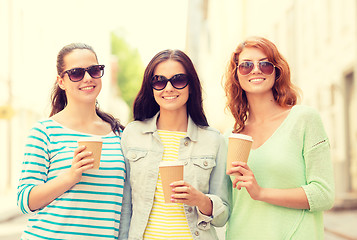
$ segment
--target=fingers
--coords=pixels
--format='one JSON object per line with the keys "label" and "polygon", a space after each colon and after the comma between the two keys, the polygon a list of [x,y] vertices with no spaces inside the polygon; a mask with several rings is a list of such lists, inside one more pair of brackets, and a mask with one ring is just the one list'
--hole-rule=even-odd
{"label": "fingers", "polygon": [[[83,166],[79,169],[83,172],[82,173],[85,171],[93,168],[94,164],[84,164],[86,165],[81,165]],[[92,162],[95,160],[93,159],[94,160],[90,162]]]}
{"label": "fingers", "polygon": [[74,158],[72,162],[72,167],[77,170],[80,170],[80,172],[83,172],[89,169],[93,168],[94,157],[93,159],[92,156],[93,153],[88,151],[85,151],[86,147],[87,146],[80,146],[74,150]]}
{"label": "fingers", "polygon": [[180,201],[184,200],[188,200],[190,195],[186,193],[179,193],[181,194],[176,193],[174,194],[172,194],[171,197],[171,201],[173,201],[177,202],[177,200],[182,200]]}
{"label": "fingers", "polygon": [[178,181],[176,181],[171,183],[170,185],[171,187],[184,186],[188,186],[189,184],[182,180]]}
{"label": "fingers", "polygon": [[172,189],[173,192],[178,193],[189,193],[191,190],[189,186],[185,186],[181,187],[176,187]]}
{"label": "fingers", "polygon": [[238,177],[237,177],[233,180],[232,185],[233,183],[233,188],[236,188],[240,190],[239,186],[238,188],[238,183],[243,182],[247,181],[246,180],[246,179]]}
{"label": "fingers", "polygon": [[89,164],[93,164],[94,162],[94,158],[86,158],[88,159],[83,159],[81,160],[76,163],[77,167],[81,167]]}
{"label": "fingers", "polygon": [[170,184],[171,188],[172,186],[172,191],[176,193],[189,193],[193,191],[194,190],[196,190],[191,185],[186,182],[185,183],[182,179],[182,181],[177,181]]}
{"label": "fingers", "polygon": [[83,173],[85,171],[89,169],[93,168],[94,164],[93,165],[94,161],[94,158],[89,158],[87,159],[83,159],[77,162],[72,164],[72,168],[76,171],[78,170]]}
{"label": "fingers", "polygon": [[246,162],[236,161],[234,162],[232,162],[232,166],[235,167],[239,167],[239,166],[246,169],[250,170],[250,169],[247,163]]}
{"label": "fingers", "polygon": [[169,185],[172,187],[172,191],[176,193],[182,193],[189,194],[191,191],[191,185],[188,185],[190,184],[183,182],[185,181],[176,181],[178,182],[174,182],[171,184]]}
{"label": "fingers", "polygon": [[81,145],[83,146],[79,146],[79,147],[75,149],[74,153],[74,157],[75,156],[79,153],[83,151],[86,147],[85,145]]}
{"label": "fingers", "polygon": [[236,173],[244,174],[243,173],[243,172],[247,173],[248,172],[244,170],[252,171],[251,170],[248,165],[248,164],[244,162],[236,161],[237,162],[232,162],[232,167],[226,171],[226,174],[229,175]]}
{"label": "fingers", "polygon": [[233,180],[232,185],[233,183],[233,188],[236,188],[237,187],[237,183],[240,182],[245,181],[248,179],[246,177],[242,176],[238,176]]}
{"label": "fingers", "polygon": [[[184,203],[190,205],[192,205],[189,203],[193,200],[192,199],[191,193],[187,192],[187,191],[190,191],[187,187],[183,187],[181,188],[183,191],[179,190],[176,188],[173,189],[173,193],[174,192],[171,196],[171,202],[176,203]],[[183,190],[186,188],[186,191]]]}
{"label": "fingers", "polygon": [[239,166],[237,167],[233,167],[230,169],[226,171],[227,176],[228,175],[233,175],[231,174],[238,175],[253,175],[252,171],[242,167],[243,166]]}
{"label": "fingers", "polygon": [[173,194],[171,196],[171,202],[178,203],[187,203],[191,197],[192,191],[194,190],[192,186],[189,184],[183,181],[175,181],[177,182],[173,182],[170,186],[172,187]]}
{"label": "fingers", "polygon": [[[91,156],[92,156],[93,153],[88,151],[82,151],[85,149],[81,149],[83,150],[80,150],[80,152],[76,154],[75,152],[74,158],[72,164],[82,160],[82,159],[87,158]],[[76,149],[77,151],[80,147]]]}
{"label": "fingers", "polygon": [[232,174],[236,175],[239,174],[237,175],[242,175],[242,173],[240,172],[242,168],[240,167],[233,167],[229,169],[226,171],[227,176],[228,175],[234,175]]}

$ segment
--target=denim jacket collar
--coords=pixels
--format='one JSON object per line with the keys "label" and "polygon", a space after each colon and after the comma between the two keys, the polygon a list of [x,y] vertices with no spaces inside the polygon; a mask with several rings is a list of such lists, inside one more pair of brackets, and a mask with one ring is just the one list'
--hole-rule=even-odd
{"label": "denim jacket collar", "polygon": [[[188,124],[186,136],[188,138],[192,141],[197,141],[198,127],[193,121],[189,115],[188,116]],[[160,111],[157,112],[155,116],[147,120],[147,128],[142,132],[145,133],[153,133],[157,132],[157,119],[160,113]]]}

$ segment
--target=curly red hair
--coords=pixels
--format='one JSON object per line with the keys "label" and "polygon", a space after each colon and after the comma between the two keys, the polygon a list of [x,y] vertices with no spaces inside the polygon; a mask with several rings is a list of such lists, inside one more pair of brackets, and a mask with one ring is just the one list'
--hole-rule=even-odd
{"label": "curly red hair", "polygon": [[233,132],[239,132],[243,130],[248,116],[249,107],[245,92],[240,86],[237,73],[237,65],[240,53],[242,52],[244,48],[255,48],[259,49],[267,56],[268,60],[274,64],[276,68],[276,73],[275,82],[272,89],[275,101],[281,106],[284,107],[292,106],[296,104],[299,97],[298,88],[292,84],[290,77],[290,69],[288,64],[284,57],[279,52],[276,46],[270,41],[262,37],[252,37],[239,44],[235,51],[232,53],[225,75],[225,91],[227,99],[226,109],[228,107],[235,119],[234,129]]}

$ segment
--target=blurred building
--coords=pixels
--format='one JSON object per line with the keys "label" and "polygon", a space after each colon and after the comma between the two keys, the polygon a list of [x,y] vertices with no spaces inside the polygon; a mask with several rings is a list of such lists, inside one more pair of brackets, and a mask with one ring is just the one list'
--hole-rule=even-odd
{"label": "blurred building", "polygon": [[228,111],[224,112],[225,100],[221,83],[221,79],[230,55],[239,43],[247,37],[256,35],[265,37],[273,41],[289,62],[292,72],[293,82],[303,90],[302,104],[310,105],[318,109],[322,117],[331,142],[332,157],[335,171],[336,185],[336,208],[343,207],[357,207],[357,84],[356,80],[357,72],[357,18],[357,5],[355,0],[269,0],[189,0],[187,50],[197,68],[206,92],[204,105],[209,119],[212,124],[223,132],[233,126],[233,120]]}
{"label": "blurred building", "polygon": [[[106,14],[104,7],[100,4],[89,5],[85,0],[72,1],[68,0],[58,1],[34,0],[30,1],[18,0],[0,0],[0,30],[2,34],[0,41],[0,164],[0,199],[10,196],[13,200],[12,204],[16,205],[15,193],[23,159],[23,151],[26,137],[30,129],[36,121],[48,117],[50,112],[50,96],[52,88],[56,80],[56,57],[58,52],[63,46],[73,42],[84,42],[92,46],[97,53],[99,62],[106,65],[105,73],[102,79],[103,87],[98,99],[101,108],[105,111],[113,110],[114,116],[122,119],[127,122],[128,107],[117,96],[115,90],[115,83],[112,79],[112,63],[110,35],[112,25],[109,18],[113,14]],[[114,111],[119,108],[124,111]],[[4,208],[7,206],[1,206],[0,211]]]}

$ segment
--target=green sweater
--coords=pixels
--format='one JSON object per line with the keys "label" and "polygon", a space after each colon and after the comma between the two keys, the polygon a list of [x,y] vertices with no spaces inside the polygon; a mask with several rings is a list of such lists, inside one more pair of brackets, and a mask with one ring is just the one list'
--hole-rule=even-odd
{"label": "green sweater", "polygon": [[334,182],[329,142],[320,117],[318,113],[310,107],[298,105],[293,107],[285,120],[269,139],[260,147],[250,152],[248,164],[252,170],[259,185],[264,188],[288,189],[302,187],[306,193],[310,206],[310,210],[293,209],[274,205],[252,199],[244,187],[240,190],[233,189],[232,213],[227,226],[226,239],[231,240],[283,240],[288,239],[317,240],[324,239],[323,211],[331,208],[334,201]]}

